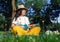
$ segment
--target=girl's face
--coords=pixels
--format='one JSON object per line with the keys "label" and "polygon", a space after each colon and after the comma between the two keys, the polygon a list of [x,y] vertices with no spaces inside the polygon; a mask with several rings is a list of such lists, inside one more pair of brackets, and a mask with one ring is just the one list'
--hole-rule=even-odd
{"label": "girl's face", "polygon": [[25,16],[26,14],[26,10],[22,10],[22,14],[20,15]]}

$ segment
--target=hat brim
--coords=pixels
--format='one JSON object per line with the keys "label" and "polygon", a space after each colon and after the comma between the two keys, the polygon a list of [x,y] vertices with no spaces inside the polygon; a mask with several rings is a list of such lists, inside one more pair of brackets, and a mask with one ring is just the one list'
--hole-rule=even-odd
{"label": "hat brim", "polygon": [[19,8],[21,9],[17,9],[16,12],[20,11],[21,10],[26,10],[27,12],[27,9],[25,8]]}

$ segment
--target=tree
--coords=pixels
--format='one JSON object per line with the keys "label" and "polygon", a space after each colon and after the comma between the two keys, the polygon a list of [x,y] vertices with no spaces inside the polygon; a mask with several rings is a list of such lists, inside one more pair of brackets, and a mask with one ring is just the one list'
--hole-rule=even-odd
{"label": "tree", "polygon": [[15,2],[17,0],[12,0],[12,20],[15,14],[16,7]]}

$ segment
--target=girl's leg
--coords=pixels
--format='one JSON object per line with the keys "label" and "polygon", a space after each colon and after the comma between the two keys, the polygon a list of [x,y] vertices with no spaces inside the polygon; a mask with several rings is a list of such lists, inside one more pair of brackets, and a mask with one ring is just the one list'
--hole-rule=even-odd
{"label": "girl's leg", "polygon": [[22,28],[23,27],[18,26],[14,26],[12,30],[14,34],[21,35],[26,35],[27,31]]}
{"label": "girl's leg", "polygon": [[41,30],[41,28],[39,27],[34,27],[30,30],[29,30],[28,34],[31,35],[39,35],[39,34]]}

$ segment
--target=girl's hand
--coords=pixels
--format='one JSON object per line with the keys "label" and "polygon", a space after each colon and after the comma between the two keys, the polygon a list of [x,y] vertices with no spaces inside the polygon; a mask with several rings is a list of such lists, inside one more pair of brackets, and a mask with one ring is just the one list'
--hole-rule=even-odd
{"label": "girl's hand", "polygon": [[11,27],[12,29],[15,25],[16,27],[16,24],[12,24]]}
{"label": "girl's hand", "polygon": [[24,26],[20,26],[23,28],[24,28]]}
{"label": "girl's hand", "polygon": [[31,28],[37,26],[35,24],[31,24],[27,27]]}
{"label": "girl's hand", "polygon": [[32,23],[32,27],[35,27],[37,25],[33,24]]}

